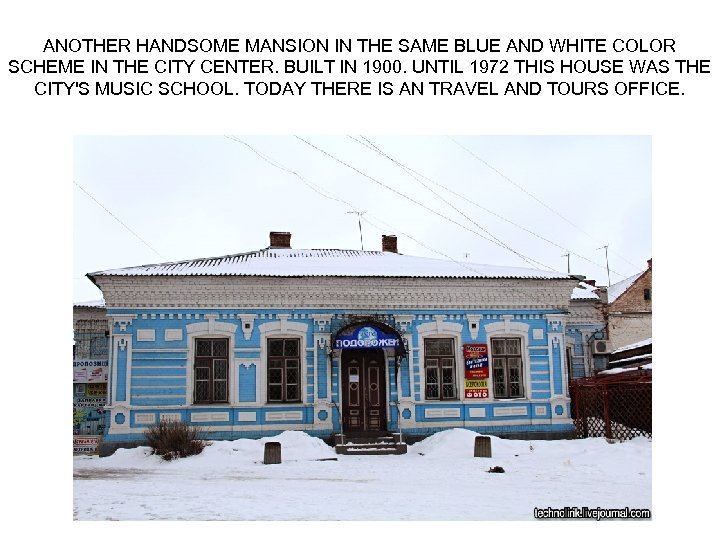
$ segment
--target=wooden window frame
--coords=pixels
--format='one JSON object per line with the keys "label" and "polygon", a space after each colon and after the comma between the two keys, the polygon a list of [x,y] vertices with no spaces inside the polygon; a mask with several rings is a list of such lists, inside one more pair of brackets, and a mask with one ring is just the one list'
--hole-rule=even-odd
{"label": "wooden window frame", "polygon": [[[524,370],[524,363],[522,351],[522,339],[518,337],[496,337],[490,339],[490,348],[492,360],[492,365],[491,370],[493,382],[493,397],[496,399],[518,399],[526,397]],[[509,341],[517,341],[517,353],[497,352],[496,343],[503,342],[504,346]],[[512,381],[510,381],[510,373],[512,369],[516,369],[519,375],[519,382],[517,383],[519,387],[519,392],[513,394],[512,387]],[[505,390],[499,391],[499,384],[504,384]],[[510,363],[516,363],[516,366],[511,366]],[[497,375],[502,373],[502,379]]]}
{"label": "wooden window frame", "polygon": [[[302,403],[302,379],[301,340],[297,338],[267,338],[267,363],[266,398],[268,403]],[[282,354],[273,354],[273,347],[271,342],[282,342]],[[288,354],[287,347],[287,342],[295,342],[295,349],[298,354]],[[291,371],[296,371],[296,382],[288,382]],[[271,375],[272,370],[280,376],[278,380],[274,379]],[[292,398],[293,388],[296,395]]]}
{"label": "wooden window frame", "polygon": [[[425,400],[430,401],[458,401],[458,395],[455,350],[455,342],[454,338],[424,338],[425,385]],[[451,354],[438,352],[435,354],[428,352],[429,345],[439,344],[442,340],[450,342],[449,350]],[[434,379],[438,382],[430,382],[430,373],[434,373]],[[450,389],[452,395],[446,395],[446,388]],[[445,378],[446,370],[449,370],[449,376]],[[437,391],[430,390],[432,388]]]}
{"label": "wooden window frame", "polygon": [[[229,403],[229,338],[197,338],[194,342],[193,391],[193,404],[202,404]],[[210,355],[198,354],[200,343],[210,343]],[[207,399],[199,398],[200,390],[201,383],[207,383]],[[215,354],[215,342],[219,343],[224,342],[224,354]],[[206,378],[198,377],[202,371]],[[221,387],[216,386],[221,383]]]}

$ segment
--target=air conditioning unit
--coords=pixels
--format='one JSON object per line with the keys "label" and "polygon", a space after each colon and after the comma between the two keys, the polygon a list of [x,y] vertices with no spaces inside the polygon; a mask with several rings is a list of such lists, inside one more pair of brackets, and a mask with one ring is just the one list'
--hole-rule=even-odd
{"label": "air conditioning unit", "polygon": [[597,340],[593,342],[593,353],[597,355],[602,355],[609,354],[609,342],[606,340]]}

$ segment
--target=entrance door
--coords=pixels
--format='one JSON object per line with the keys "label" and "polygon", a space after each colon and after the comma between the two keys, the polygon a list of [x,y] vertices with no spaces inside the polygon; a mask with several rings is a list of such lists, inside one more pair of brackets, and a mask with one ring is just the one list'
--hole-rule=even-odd
{"label": "entrance door", "polygon": [[343,432],[373,432],[386,431],[387,427],[386,405],[385,360],[382,349],[359,349],[343,351],[341,360],[342,368],[342,410]]}

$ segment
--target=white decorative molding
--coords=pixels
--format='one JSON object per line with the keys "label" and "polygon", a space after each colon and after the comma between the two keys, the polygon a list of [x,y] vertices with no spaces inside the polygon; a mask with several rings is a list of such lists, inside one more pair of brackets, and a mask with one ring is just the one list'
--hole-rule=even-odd
{"label": "white decorative molding", "polygon": [[552,331],[555,332],[562,331],[561,328],[565,323],[568,315],[562,314],[551,314],[553,315],[548,314],[546,317],[549,325]]}
{"label": "white decorative molding", "polygon": [[[237,324],[217,322],[212,318],[207,322],[191,323],[186,326],[186,332],[189,334],[203,334],[207,335],[218,334],[235,334],[237,328]],[[212,320],[212,327],[210,323]]]}
{"label": "white decorative molding", "polygon": [[426,408],[425,411],[425,418],[458,418],[461,416],[461,412],[459,408]]}
{"label": "white decorative molding", "polygon": [[246,341],[251,339],[252,334],[254,327],[254,322],[258,315],[252,314],[238,314],[237,316],[241,321],[241,327],[243,334],[244,338]]}
{"label": "white decorative molding", "polygon": [[191,422],[203,422],[218,421],[225,422],[229,421],[229,412],[190,412],[190,418]]}
{"label": "white decorative molding", "polygon": [[138,424],[154,424],[156,420],[156,416],[155,413],[137,413],[134,415],[135,423]]}
{"label": "white decorative molding", "polygon": [[482,315],[475,315],[467,314],[466,317],[468,321],[468,325],[470,334],[473,340],[477,338],[479,331],[479,326],[480,326],[479,322],[482,318]]}
{"label": "white decorative molding", "polygon": [[112,320],[113,329],[116,323],[119,327],[119,331],[123,332],[127,331],[127,326],[132,324],[132,321],[138,316],[133,314],[119,314],[117,315],[110,315],[110,319]]}
{"label": "white decorative molding", "polygon": [[415,317],[412,315],[395,315],[394,318],[396,324],[399,325],[401,332],[407,333],[409,326],[411,326],[413,322]]}
{"label": "white decorative molding", "polygon": [[[569,412],[570,402],[567,397],[558,395],[550,400],[551,412],[552,418],[567,418]],[[557,406],[561,406],[562,410],[561,414],[557,414],[556,409]]]}
{"label": "white decorative molding", "polygon": [[181,414],[179,413],[160,413],[160,421],[163,422],[177,422],[181,421]]}
{"label": "white decorative molding", "polygon": [[266,412],[265,417],[267,421],[293,420],[297,421],[303,419],[303,415],[302,411],[279,411],[277,412]]}
{"label": "white decorative molding", "polygon": [[165,329],[165,341],[182,341],[182,329]]}
{"label": "white decorative molding", "polygon": [[137,329],[137,341],[148,342],[155,342],[155,329]]}
{"label": "white decorative molding", "polygon": [[486,408],[468,408],[468,416],[471,418],[485,418],[487,413]]}
{"label": "white decorative molding", "polygon": [[318,330],[321,332],[325,331],[326,326],[329,326],[333,317],[333,314],[312,314],[308,316],[313,319],[318,326]]}
{"label": "white decorative molding", "polygon": [[485,325],[485,330],[488,335],[493,334],[520,334],[527,337],[530,327],[528,324],[519,322],[514,322],[507,318],[512,316],[503,316],[503,322],[492,323]]}
{"label": "white decorative molding", "polygon": [[273,332],[278,333],[306,333],[308,328],[308,323],[300,323],[288,321],[289,315],[278,315],[278,321],[266,323],[259,325],[260,333],[269,333]]}
{"label": "white decorative molding", "polygon": [[544,338],[544,332],[542,328],[537,328],[532,330],[532,336],[534,340],[543,340]]}
{"label": "white decorative molding", "polygon": [[547,414],[547,406],[535,406],[535,415],[542,416],[548,415]]}
{"label": "white decorative molding", "polygon": [[493,417],[519,416],[526,416],[528,413],[528,406],[514,406],[510,407],[493,407]]}
{"label": "white decorative molding", "polygon": [[237,421],[246,422],[257,422],[257,411],[238,411],[237,416]]}
{"label": "white decorative molding", "polygon": [[121,337],[117,339],[117,341],[118,347],[120,351],[125,351],[129,340],[126,338]]}
{"label": "white decorative molding", "polygon": [[464,324],[458,323],[451,323],[443,320],[443,315],[435,315],[435,321],[421,324],[417,326],[417,331],[421,336],[427,334],[449,334],[460,335]]}

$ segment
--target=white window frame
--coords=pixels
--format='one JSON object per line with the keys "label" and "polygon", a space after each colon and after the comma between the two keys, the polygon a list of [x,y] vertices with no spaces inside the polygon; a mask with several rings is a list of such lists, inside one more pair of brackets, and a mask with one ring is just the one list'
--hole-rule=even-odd
{"label": "white window frame", "polygon": [[[256,373],[256,390],[257,402],[263,406],[276,407],[301,406],[307,404],[307,340],[308,324],[289,321],[289,315],[277,315],[279,320],[258,325],[260,336],[260,360]],[[268,345],[268,339],[300,339],[300,390],[301,400],[296,402],[268,402],[267,395]],[[317,385],[317,372],[314,379]]]}
{"label": "white window frame", "polygon": [[[234,356],[236,324],[216,322],[214,317],[210,316],[206,322],[193,323],[186,325],[186,343],[188,347],[186,371],[186,402],[188,406],[199,407],[226,407],[238,405],[238,389],[236,364]],[[198,339],[224,339],[228,339],[228,403],[204,403],[196,404],[194,400],[195,382],[195,373],[194,366],[196,346],[194,342]]]}
{"label": "white window frame", "polygon": [[[461,388],[461,384],[464,380],[464,360],[462,354],[462,350],[461,337],[463,328],[463,324],[459,323],[453,323],[445,321],[443,316],[437,315],[434,322],[425,323],[417,326],[417,331],[419,340],[420,378],[420,385],[421,401],[425,403],[435,403],[433,404],[462,402],[464,399],[464,383]],[[449,400],[433,399],[427,400],[425,395],[426,389],[425,339],[436,339],[449,338],[454,339],[455,368],[455,383],[457,396],[455,400]],[[411,380],[411,392],[412,394],[413,385]]]}

